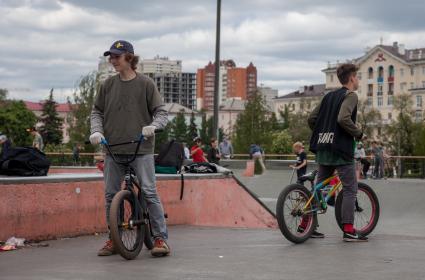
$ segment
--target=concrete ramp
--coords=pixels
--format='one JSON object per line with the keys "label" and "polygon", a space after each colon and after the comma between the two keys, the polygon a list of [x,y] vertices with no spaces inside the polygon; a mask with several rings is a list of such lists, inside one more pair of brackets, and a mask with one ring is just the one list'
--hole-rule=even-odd
{"label": "concrete ramp", "polygon": [[181,186],[181,181],[174,179],[167,181],[163,179],[159,180],[157,184],[161,199],[164,204],[165,210],[168,214],[169,224],[179,224],[205,226],[230,227],[257,228],[277,228],[277,223],[274,214],[250,191],[236,178],[231,176],[224,176],[220,177],[208,175],[200,175],[186,174],[184,181],[184,188],[182,200],[180,200]]}
{"label": "concrete ramp", "polygon": [[[86,174],[53,174],[46,177],[0,177],[0,195],[2,199],[0,206],[0,219],[2,223],[0,231],[0,240],[4,240],[12,236],[21,237],[32,240],[42,240],[90,234],[97,232],[105,232],[107,228],[105,219],[103,175],[98,173]],[[219,227],[246,228],[276,228],[277,224],[274,214],[252,193],[246,188],[234,177],[221,174],[200,175],[196,174],[186,174],[184,178],[184,193],[181,201],[181,180],[180,175],[157,175],[157,188],[168,217],[167,224],[172,225],[189,225]]]}

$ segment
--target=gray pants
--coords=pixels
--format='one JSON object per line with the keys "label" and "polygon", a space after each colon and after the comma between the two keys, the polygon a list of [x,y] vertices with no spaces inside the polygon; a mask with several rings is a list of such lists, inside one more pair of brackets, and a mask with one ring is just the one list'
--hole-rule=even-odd
{"label": "gray pants", "polygon": [[354,212],[356,197],[357,196],[358,184],[356,176],[355,167],[354,163],[352,164],[336,166],[331,166],[319,165],[318,173],[317,182],[321,182],[331,176],[334,172],[336,170],[343,186],[344,194],[342,204],[342,224],[354,224]]}
{"label": "gray pants", "polygon": [[[155,237],[160,237],[167,239],[168,235],[163,208],[156,190],[156,183],[154,163],[154,158],[153,154],[139,155],[131,164],[141,185],[141,189],[148,208],[152,227],[152,232]],[[105,193],[106,207],[106,218],[109,225],[109,216],[110,206],[113,198],[116,193],[121,190],[121,185],[123,181],[125,173],[125,168],[121,165],[115,163],[110,155],[107,155],[105,159],[104,170]],[[132,158],[128,155],[120,155],[115,157],[119,160],[124,160]]]}

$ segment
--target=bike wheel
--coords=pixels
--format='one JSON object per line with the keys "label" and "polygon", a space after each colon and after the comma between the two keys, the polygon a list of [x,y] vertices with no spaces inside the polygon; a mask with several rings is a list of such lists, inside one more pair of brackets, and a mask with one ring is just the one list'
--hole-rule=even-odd
{"label": "bike wheel", "polygon": [[115,195],[112,201],[110,212],[110,228],[111,238],[115,249],[123,258],[130,260],[136,258],[142,249],[145,231],[145,225],[140,223],[132,224],[141,218],[142,215],[136,212],[136,207],[133,195],[127,190],[122,190]]}
{"label": "bike wheel", "polygon": [[[276,209],[276,215],[280,230],[285,237],[290,241],[294,243],[303,243],[309,238],[316,227],[317,223],[317,216],[316,212],[311,212],[303,215],[303,209],[312,194],[306,187],[298,184],[291,184],[283,189],[278,198]],[[312,204],[305,210],[310,211],[314,208]]]}
{"label": "bike wheel", "polygon": [[[379,201],[376,194],[371,187],[365,184],[360,182],[358,185],[358,190],[354,216],[354,227],[357,232],[365,236],[370,234],[374,229],[378,222],[380,214],[380,208]],[[342,217],[342,203],[344,190],[342,189],[338,195],[336,200],[335,209],[335,214],[336,220],[341,230],[343,230]]]}

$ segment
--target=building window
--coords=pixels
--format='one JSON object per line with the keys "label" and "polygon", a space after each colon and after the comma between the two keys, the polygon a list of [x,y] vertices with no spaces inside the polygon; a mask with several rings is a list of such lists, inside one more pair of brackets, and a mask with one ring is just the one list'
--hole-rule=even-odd
{"label": "building window", "polygon": [[414,74],[414,67],[411,67],[410,70],[412,77]]}
{"label": "building window", "polygon": [[418,107],[422,107],[422,96],[421,95],[417,95],[416,98],[416,106]]}
{"label": "building window", "polygon": [[383,94],[383,85],[382,84],[378,84],[378,89],[377,94],[378,96],[382,96]]}
{"label": "building window", "polygon": [[425,88],[425,81],[422,81],[422,88]]}
{"label": "building window", "polygon": [[388,73],[389,77],[394,77],[394,67],[395,66],[391,65],[389,67],[389,75]]}
{"label": "building window", "polygon": [[367,106],[372,106],[373,104],[373,97],[369,96],[367,98]]}
{"label": "building window", "polygon": [[410,89],[414,89],[414,83],[412,81],[410,84]]}
{"label": "building window", "polygon": [[403,92],[405,91],[406,87],[406,83],[401,83],[400,86],[400,91]]}
{"label": "building window", "polygon": [[370,67],[368,69],[368,79],[373,79],[373,69],[374,68]]}
{"label": "building window", "polygon": [[334,80],[333,74],[331,74],[330,77],[330,82],[333,82]]}
{"label": "building window", "polygon": [[367,96],[373,96],[373,84],[368,84],[368,89]]}
{"label": "building window", "polygon": [[377,101],[377,106],[380,107],[383,105],[383,97],[382,96],[378,96]]}
{"label": "building window", "polygon": [[357,76],[358,80],[361,80],[361,72],[357,72]]}
{"label": "building window", "polygon": [[416,111],[415,114],[415,120],[418,122],[422,121],[422,111]]}
{"label": "building window", "polygon": [[388,120],[392,120],[392,114],[390,111],[388,114]]}
{"label": "building window", "polygon": [[394,84],[393,83],[389,83],[388,86],[388,95],[393,95],[394,93]]}
{"label": "building window", "polygon": [[422,67],[422,74],[425,75],[425,67]]}
{"label": "building window", "polygon": [[404,69],[402,68],[400,68],[400,76],[403,77],[404,75]]}
{"label": "building window", "polygon": [[394,96],[390,96],[392,95],[388,96],[387,103],[388,106],[392,106],[393,104]]}

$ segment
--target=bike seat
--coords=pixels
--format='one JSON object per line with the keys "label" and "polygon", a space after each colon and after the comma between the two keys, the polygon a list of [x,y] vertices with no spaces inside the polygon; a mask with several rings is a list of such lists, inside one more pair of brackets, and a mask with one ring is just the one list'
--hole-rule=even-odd
{"label": "bike seat", "polygon": [[319,171],[315,170],[313,171],[308,173],[298,178],[298,181],[302,183],[303,182],[307,181],[314,182],[316,176],[318,172]]}

